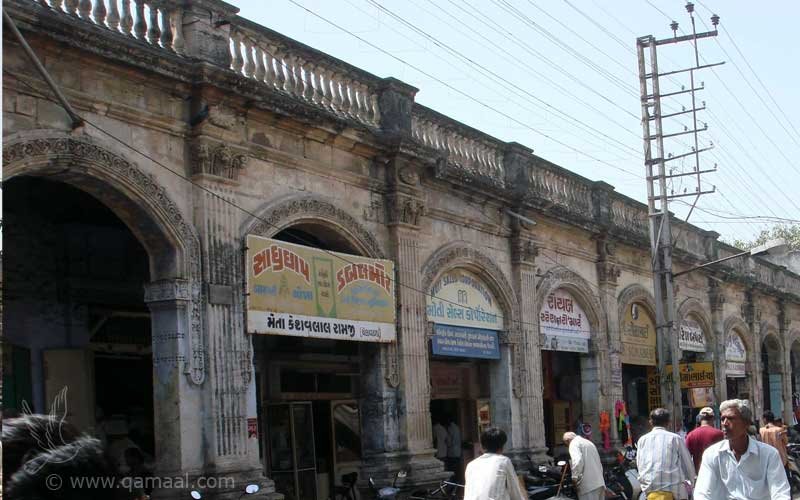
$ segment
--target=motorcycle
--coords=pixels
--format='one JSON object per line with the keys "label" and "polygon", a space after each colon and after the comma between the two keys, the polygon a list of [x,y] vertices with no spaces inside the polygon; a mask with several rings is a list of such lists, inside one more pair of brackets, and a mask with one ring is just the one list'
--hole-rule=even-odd
{"label": "motorcycle", "polygon": [[373,478],[369,478],[368,482],[370,490],[373,492],[375,500],[394,500],[400,491],[400,488],[397,488],[397,483],[398,479],[407,477],[408,471],[404,468],[397,472],[391,486],[387,486],[378,488]]}
{"label": "motorcycle", "polygon": [[788,478],[791,490],[794,493],[800,491],[800,444],[790,443],[787,447],[787,466]]}
{"label": "motorcycle", "polygon": [[[240,495],[240,499],[246,495],[252,495],[258,492],[261,488],[256,484],[250,484],[246,486],[246,487],[244,492]],[[195,500],[199,500],[203,498],[201,493],[197,490],[192,490],[190,493],[191,498]]]}

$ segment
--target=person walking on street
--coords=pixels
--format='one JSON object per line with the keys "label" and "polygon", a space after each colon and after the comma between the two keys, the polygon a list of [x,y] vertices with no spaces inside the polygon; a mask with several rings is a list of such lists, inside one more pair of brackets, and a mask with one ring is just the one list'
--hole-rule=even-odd
{"label": "person walking on street", "polygon": [[596,446],[589,440],[579,436],[573,432],[568,432],[563,435],[563,440],[570,453],[572,478],[576,485],[579,500],[603,500],[605,496],[605,485],[602,464]]}
{"label": "person walking on street", "polygon": [[749,435],[747,430],[752,422],[752,414],[750,408],[741,400],[735,399],[723,402],[720,406],[721,418],[724,440],[710,446],[704,453],[694,493],[694,500],[790,500],[790,487],[778,452],[774,447],[758,441]]}
{"label": "person walking on street", "polygon": [[447,457],[448,434],[447,430],[442,423],[439,416],[439,418],[435,418],[434,424],[432,429],[436,451],[435,457],[444,462]]}
{"label": "person walking on street", "polygon": [[714,413],[713,409],[709,407],[705,407],[699,412],[700,421],[700,425],[686,435],[686,445],[694,461],[695,471],[699,471],[703,453],[710,445],[723,440],[723,432],[714,427]]}
{"label": "person walking on street", "polygon": [[786,467],[788,459],[787,447],[788,443],[788,434],[783,426],[777,424],[773,412],[767,411],[762,415],[766,425],[760,429],[761,442],[771,445],[778,451],[784,468]]}
{"label": "person walking on street", "polygon": [[679,435],[667,430],[671,420],[670,412],[663,408],[656,408],[650,414],[651,431],[640,438],[637,444],[638,451],[636,460],[642,492],[647,500],[679,500],[688,496],[684,493],[683,482],[688,480],[693,482],[696,476],[691,456],[682,439]]}
{"label": "person walking on street", "polygon": [[528,500],[523,494],[514,467],[510,459],[502,454],[507,438],[506,433],[498,428],[490,427],[481,434],[480,441],[484,454],[470,462],[466,466],[464,500]]}

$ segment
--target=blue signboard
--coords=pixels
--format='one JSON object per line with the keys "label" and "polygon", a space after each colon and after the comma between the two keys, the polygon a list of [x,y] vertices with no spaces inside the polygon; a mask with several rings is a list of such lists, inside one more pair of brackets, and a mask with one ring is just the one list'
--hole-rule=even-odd
{"label": "blue signboard", "polygon": [[471,358],[500,359],[498,335],[496,331],[491,330],[449,325],[434,324],[434,335],[432,339],[433,355],[464,357]]}

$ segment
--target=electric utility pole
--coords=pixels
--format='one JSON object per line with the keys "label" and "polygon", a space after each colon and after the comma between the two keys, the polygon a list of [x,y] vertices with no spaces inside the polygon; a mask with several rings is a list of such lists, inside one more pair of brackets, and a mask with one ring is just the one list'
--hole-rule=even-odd
{"label": "electric utility pole", "polygon": [[[662,403],[672,413],[673,424],[682,421],[682,406],[679,371],[680,354],[675,313],[672,266],[672,236],[670,224],[669,201],[676,198],[694,197],[689,216],[701,194],[714,192],[714,188],[703,192],[700,180],[701,174],[715,171],[717,167],[709,170],[701,170],[700,153],[713,148],[712,144],[700,149],[698,134],[707,129],[706,123],[699,129],[697,113],[705,109],[705,102],[697,106],[696,93],[705,87],[695,85],[695,71],[724,63],[699,65],[698,39],[716,36],[719,16],[712,16],[713,31],[696,33],[693,3],[687,3],[686,8],[691,18],[692,34],[677,36],[678,22],[671,22],[673,37],[660,40],[651,35],[637,38],[637,49],[639,68],[644,149],[648,195],[648,209],[656,314],[658,373]],[[694,47],[694,64],[688,68],[659,72],[656,48],[663,45],[690,42]],[[683,74],[689,72],[690,87],[662,93],[660,86],[660,77]],[[664,140],[681,136],[693,136],[693,145],[690,151],[683,151],[676,155],[665,153]],[[662,98],[682,96],[691,96],[691,108],[665,114],[662,110]],[[689,115],[692,120],[692,129],[685,125],[683,131],[664,133],[663,119]],[[677,193],[667,185],[675,179],[685,177],[695,181],[694,191]],[[666,163],[685,158],[695,160],[689,171],[682,169],[675,174],[676,169],[666,170]],[[666,372],[668,357],[672,367],[671,374]]]}

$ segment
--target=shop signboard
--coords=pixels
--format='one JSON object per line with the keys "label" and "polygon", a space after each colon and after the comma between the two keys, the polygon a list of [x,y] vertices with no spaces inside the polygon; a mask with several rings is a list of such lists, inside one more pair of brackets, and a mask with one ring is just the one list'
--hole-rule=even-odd
{"label": "shop signboard", "polygon": [[738,333],[731,331],[726,340],[726,377],[731,378],[744,378],[746,375],[745,371],[746,365],[746,348],[741,338]]}
{"label": "shop signboard", "polygon": [[539,320],[542,337],[542,349],[547,350],[589,353],[589,340],[591,336],[590,326],[587,317],[577,302],[567,291],[559,289],[551,293],[546,299],[541,310]]}
{"label": "shop signboard", "polygon": [[684,318],[681,323],[679,330],[679,348],[685,351],[702,352],[706,352],[706,342],[704,332],[697,322],[688,318]]}
{"label": "shop signboard", "polygon": [[651,411],[662,406],[661,394],[658,373],[656,367],[651,366],[647,368],[647,377],[648,405],[649,411]]}
{"label": "shop signboard", "polygon": [[[679,365],[680,383],[681,389],[686,389],[706,387],[714,387],[714,375],[713,362],[697,362],[695,363],[682,363]],[[672,383],[672,365],[666,365],[665,372],[669,383]]]}
{"label": "shop signboard", "polygon": [[622,334],[622,363],[634,365],[656,366],[656,333],[655,324],[645,307],[637,303],[633,303],[627,309],[621,326]]}
{"label": "shop signboard", "polygon": [[504,320],[502,312],[496,298],[482,280],[472,273],[463,269],[453,269],[440,276],[432,286],[430,292],[426,298],[426,314],[427,320],[439,324],[491,330],[504,330]]}
{"label": "shop signboard", "polygon": [[497,331],[484,329],[435,324],[432,342],[432,350],[435,355],[472,358],[495,359],[500,359],[498,336]]}
{"label": "shop signboard", "polygon": [[375,342],[391,342],[396,339],[395,322],[395,275],[393,262],[325,251],[248,234],[246,240],[247,330],[251,333]]}

